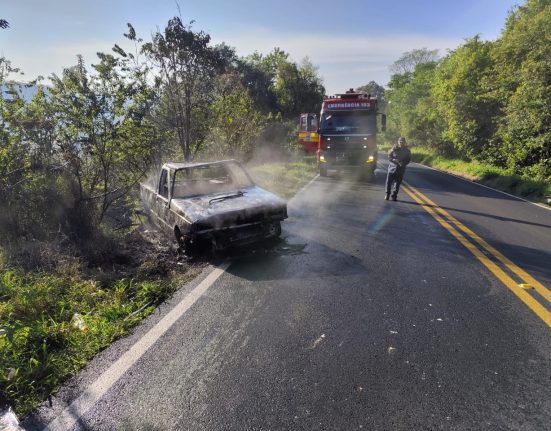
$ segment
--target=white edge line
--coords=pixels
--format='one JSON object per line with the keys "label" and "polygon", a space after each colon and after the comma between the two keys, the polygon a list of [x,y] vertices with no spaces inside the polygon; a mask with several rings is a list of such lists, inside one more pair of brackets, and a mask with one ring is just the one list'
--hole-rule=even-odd
{"label": "white edge line", "polygon": [[551,210],[551,207],[546,205],[531,201],[523,198],[503,191],[468,179],[456,174],[455,174],[442,170],[416,162],[410,162],[413,164],[421,166],[425,168],[433,170],[440,173],[449,175],[472,184],[491,190],[495,191],[508,196],[531,204],[547,210]]}
{"label": "white edge line", "polygon": [[69,429],[109,390],[128,369],[132,367],[157,340],[172,327],[175,322],[189,309],[230,266],[231,262],[225,262],[216,268],[172,309],[168,314],[153,327],[90,385],[80,396],[64,409],[62,413],[47,426],[43,431],[56,431]]}

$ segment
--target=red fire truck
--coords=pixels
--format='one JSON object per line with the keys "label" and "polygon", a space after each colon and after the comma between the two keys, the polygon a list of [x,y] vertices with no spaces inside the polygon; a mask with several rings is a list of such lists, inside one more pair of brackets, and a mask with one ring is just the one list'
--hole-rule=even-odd
{"label": "red fire truck", "polygon": [[[367,94],[357,93],[351,88],[347,93],[324,97],[320,116],[317,157],[320,176],[327,176],[328,170],[341,170],[353,168],[358,171],[362,178],[368,179],[372,178],[377,162],[377,145],[376,140],[378,107],[376,98]],[[383,132],[386,128],[386,115],[382,114],[381,121],[381,128]]]}
{"label": "red fire truck", "polygon": [[298,137],[299,143],[303,148],[306,153],[310,155],[316,155],[318,148],[318,115],[313,113],[304,113],[300,115],[299,124],[299,128]]}

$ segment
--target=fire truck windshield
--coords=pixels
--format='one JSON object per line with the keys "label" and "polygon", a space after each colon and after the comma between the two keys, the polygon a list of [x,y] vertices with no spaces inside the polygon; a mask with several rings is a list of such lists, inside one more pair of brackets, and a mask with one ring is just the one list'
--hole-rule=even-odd
{"label": "fire truck windshield", "polygon": [[362,134],[375,134],[377,131],[376,115],[372,112],[352,112],[341,111],[337,112],[326,112],[322,114],[320,130],[322,134],[325,133],[345,134],[349,133]]}

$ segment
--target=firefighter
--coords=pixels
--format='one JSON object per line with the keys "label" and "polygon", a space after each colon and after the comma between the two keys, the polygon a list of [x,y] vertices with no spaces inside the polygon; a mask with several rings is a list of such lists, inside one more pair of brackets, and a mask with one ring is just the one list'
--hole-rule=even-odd
{"label": "firefighter", "polygon": [[389,163],[386,184],[386,191],[385,200],[391,199],[396,202],[400,185],[402,181],[407,166],[411,160],[411,153],[407,146],[405,137],[400,137],[397,144],[392,147],[388,154]]}

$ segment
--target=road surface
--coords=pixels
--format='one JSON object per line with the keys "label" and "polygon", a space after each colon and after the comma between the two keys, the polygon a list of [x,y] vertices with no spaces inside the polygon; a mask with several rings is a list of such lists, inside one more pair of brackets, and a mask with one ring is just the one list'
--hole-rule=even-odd
{"label": "road surface", "polygon": [[[283,241],[270,251],[259,250],[233,258],[227,269],[204,275],[180,291],[128,337],[103,352],[53,400],[52,407],[46,405],[24,423],[28,429],[97,430],[421,430],[551,430],[551,330],[549,289],[551,285],[551,211],[463,180],[412,163],[406,174],[407,187],[400,193],[398,202],[384,201],[384,170],[378,171],[376,183],[362,184],[345,177],[318,178],[289,203],[289,218],[284,224]],[[169,320],[163,320],[174,308],[181,310]]]}

